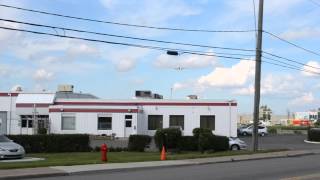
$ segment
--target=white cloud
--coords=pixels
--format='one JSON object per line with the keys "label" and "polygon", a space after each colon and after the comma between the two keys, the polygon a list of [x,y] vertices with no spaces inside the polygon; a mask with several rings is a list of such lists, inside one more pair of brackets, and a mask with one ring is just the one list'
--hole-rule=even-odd
{"label": "white cloud", "polygon": [[[171,20],[177,17],[193,16],[201,13],[201,10],[193,6],[189,5],[186,1],[180,0],[163,0],[159,1],[141,0],[132,0],[128,1],[116,0],[100,0],[101,3],[107,10],[109,17],[115,17],[114,20],[120,22],[132,24],[146,25],[153,26],[167,26]],[[152,36],[162,34],[164,33],[164,31],[160,31],[148,29],[136,29],[126,29],[127,31],[141,35],[146,36]]]}
{"label": "white cloud", "polygon": [[[276,95],[295,96],[299,94],[303,91],[303,84],[299,81],[297,81],[297,77],[293,77],[292,75],[277,75],[269,74],[262,78],[261,87],[261,94],[264,95]],[[233,90],[233,94],[240,95],[253,95],[254,93],[254,86],[255,85],[251,84],[247,87],[243,87],[238,89]]]}
{"label": "white cloud", "polygon": [[110,9],[114,8],[117,4],[119,2],[116,0],[100,0],[100,1],[105,8]]}
{"label": "white cloud", "polygon": [[9,74],[10,70],[6,65],[2,64],[0,64],[0,76],[3,77],[8,75]]}
{"label": "white cloud", "polygon": [[295,106],[299,106],[304,105],[311,104],[316,102],[316,98],[314,97],[312,92],[308,92],[310,93],[305,93],[301,96],[294,99],[289,102],[289,105]]}
{"label": "white cloud", "polygon": [[67,49],[66,50],[67,54],[72,57],[77,57],[83,55],[92,55],[94,56],[99,54],[99,50],[96,48],[87,44],[83,43],[78,44],[78,42],[76,46],[76,43],[71,43]]}
{"label": "white cloud", "polygon": [[65,60],[70,61],[68,60],[73,60],[80,57],[81,58],[89,56],[98,56],[100,52],[99,51],[95,46],[86,42],[78,40],[60,39],[54,38],[50,38],[46,40],[37,40],[30,38],[24,38],[26,39],[22,39],[20,44],[13,47],[12,48],[20,58],[27,59],[36,59],[39,57],[48,56],[48,54],[55,53],[65,54]]}
{"label": "white cloud", "polygon": [[198,84],[203,85],[201,86],[221,87],[221,88],[228,87],[240,87],[244,85],[253,77],[254,73],[255,62],[251,61],[241,60],[240,62],[236,64],[229,68],[227,67],[218,67],[213,70],[210,74],[203,76],[198,79]]}
{"label": "white cloud", "polygon": [[290,30],[283,33],[280,36],[285,39],[290,40],[298,40],[310,38],[320,38],[320,30],[319,28],[315,28],[305,27],[306,28],[301,28],[297,30]]}
{"label": "white cloud", "polygon": [[174,84],[172,88],[174,91],[180,90],[183,89],[190,87],[190,84],[186,83],[180,83],[178,82]]}
{"label": "white cloud", "polygon": [[135,66],[136,64],[134,59],[130,58],[126,58],[119,60],[116,64],[116,66],[115,64],[117,70],[121,72],[126,72],[132,70]]}
{"label": "white cloud", "polygon": [[109,52],[103,55],[105,60],[106,59],[112,62],[115,66],[117,71],[122,72],[126,72],[132,70],[136,65],[136,64],[138,61],[149,53],[149,50],[136,48],[109,48],[104,50],[105,52]]}
{"label": "white cloud", "polygon": [[194,68],[201,68],[213,66],[217,63],[217,59],[215,57],[211,56],[188,55],[174,56],[170,56],[165,54],[161,54],[156,60],[154,63],[155,66],[161,68],[172,68],[170,69],[177,68],[189,68],[187,69]]}
{"label": "white cloud", "polygon": [[[319,76],[320,72],[320,63],[316,61],[310,61],[305,65],[304,65],[302,73],[305,76],[310,77],[314,77]],[[317,73],[319,74],[316,74]]]}
{"label": "white cloud", "polygon": [[53,79],[54,74],[51,72],[46,71],[48,70],[42,69],[38,69],[35,73],[33,77],[35,80],[40,81],[47,81]]}

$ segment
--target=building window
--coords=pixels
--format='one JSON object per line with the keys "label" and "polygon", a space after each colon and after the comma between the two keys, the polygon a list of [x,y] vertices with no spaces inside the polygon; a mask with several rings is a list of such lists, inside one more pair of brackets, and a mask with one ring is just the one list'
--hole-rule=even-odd
{"label": "building window", "polygon": [[126,126],[127,127],[132,127],[132,121],[130,120],[126,120],[125,124]]}
{"label": "building window", "polygon": [[148,118],[148,130],[151,130],[162,129],[163,116],[161,115],[149,115]]}
{"label": "building window", "polygon": [[33,119],[32,117],[34,116],[30,115],[21,115],[21,127],[24,128],[32,128],[33,126]]}
{"label": "building window", "polygon": [[170,115],[169,120],[169,126],[172,127],[181,127],[183,131],[184,129],[184,115]]}
{"label": "building window", "polygon": [[132,115],[125,115],[125,119],[132,119]]}
{"label": "building window", "polygon": [[209,116],[211,115],[204,115],[200,116],[200,128],[205,128],[213,130],[215,130],[215,116],[213,115]]}
{"label": "building window", "polygon": [[75,124],[76,120],[75,116],[62,116],[61,129],[64,130],[74,130],[76,129]]}
{"label": "building window", "polygon": [[111,130],[112,128],[112,117],[98,117],[98,130]]}

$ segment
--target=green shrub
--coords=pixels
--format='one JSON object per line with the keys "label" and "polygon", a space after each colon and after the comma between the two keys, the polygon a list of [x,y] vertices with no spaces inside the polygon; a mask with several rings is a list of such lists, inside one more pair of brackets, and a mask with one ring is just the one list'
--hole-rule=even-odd
{"label": "green shrub", "polygon": [[197,151],[198,149],[198,139],[193,136],[182,136],[179,142],[179,146],[178,144],[179,150],[186,151]]}
{"label": "green shrub", "polygon": [[314,124],[315,127],[320,127],[320,121],[317,120]]}
{"label": "green shrub", "polygon": [[310,128],[307,126],[281,126],[281,129],[284,130],[307,130]]}
{"label": "green shrub", "polygon": [[212,149],[212,140],[213,134],[211,130],[210,129],[202,128],[195,128],[193,131],[193,136],[197,139],[198,145],[198,150],[203,153],[204,151]]}
{"label": "green shrub", "polygon": [[268,133],[271,134],[277,134],[277,130],[278,128],[274,126],[269,126],[267,129]]}
{"label": "green shrub", "polygon": [[213,135],[212,130],[205,128],[196,128],[191,132],[193,132],[193,136],[196,138],[199,138],[200,134],[207,136],[209,136]]}
{"label": "green shrub", "polygon": [[213,149],[215,151],[224,151],[229,150],[229,138],[225,136],[221,136],[215,135],[211,137],[211,148],[209,149]]}
{"label": "green shrub", "polygon": [[25,149],[27,153],[34,153],[63,152],[87,152],[91,150],[89,146],[89,135],[83,134],[58,134],[42,135],[38,134],[40,135],[9,135],[8,137],[18,144],[22,145]]}
{"label": "green shrub", "polygon": [[320,142],[320,128],[312,128],[308,130],[308,140],[311,141],[315,141]]}
{"label": "green shrub", "polygon": [[41,134],[47,134],[47,129],[45,128],[39,128],[38,133]]}
{"label": "green shrub", "polygon": [[154,135],[156,145],[159,149],[161,151],[163,145],[166,145],[166,148],[169,149],[178,149],[179,142],[182,136],[182,133],[180,129],[176,128],[167,128],[163,129],[158,129],[155,134],[155,137]]}
{"label": "green shrub", "polygon": [[143,152],[145,148],[151,141],[151,137],[146,135],[130,135],[129,139],[128,148],[129,151],[138,151]]}

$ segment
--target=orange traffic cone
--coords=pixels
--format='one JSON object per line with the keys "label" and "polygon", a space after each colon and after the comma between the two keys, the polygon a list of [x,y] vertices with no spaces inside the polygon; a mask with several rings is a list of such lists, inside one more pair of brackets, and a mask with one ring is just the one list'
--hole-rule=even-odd
{"label": "orange traffic cone", "polygon": [[161,156],[161,160],[166,160],[166,155],[165,148],[166,147],[162,146]]}

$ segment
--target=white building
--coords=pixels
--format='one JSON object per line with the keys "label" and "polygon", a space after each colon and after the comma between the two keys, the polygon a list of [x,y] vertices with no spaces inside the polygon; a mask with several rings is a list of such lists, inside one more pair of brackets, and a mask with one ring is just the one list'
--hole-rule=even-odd
{"label": "white building", "polygon": [[109,135],[114,135],[118,137],[127,137],[131,134],[142,134],[153,135],[158,128],[177,127],[181,127],[184,135],[191,135],[194,128],[201,127],[213,129],[213,134],[229,136],[237,136],[237,102],[233,101],[222,101],[191,99],[189,100],[172,100],[139,98],[127,100],[103,100],[89,94],[77,93],[70,91],[63,92],[59,91],[55,93],[0,93],[0,118],[1,122],[0,133],[11,134],[36,134],[39,128],[46,128],[49,133],[61,134],[74,133],[84,133],[98,135],[104,134]]}

